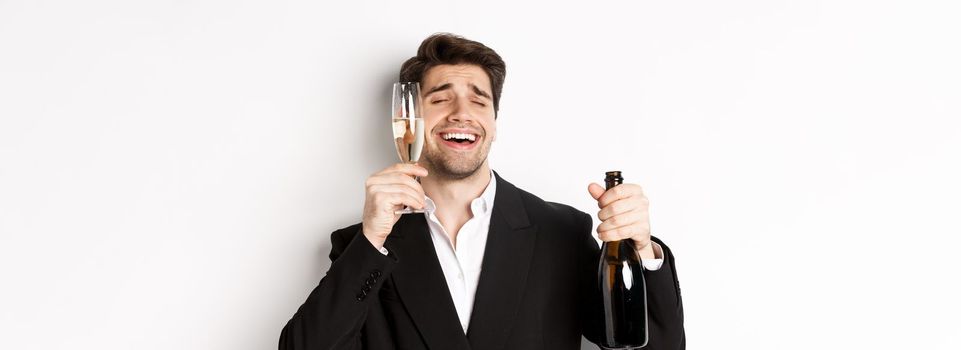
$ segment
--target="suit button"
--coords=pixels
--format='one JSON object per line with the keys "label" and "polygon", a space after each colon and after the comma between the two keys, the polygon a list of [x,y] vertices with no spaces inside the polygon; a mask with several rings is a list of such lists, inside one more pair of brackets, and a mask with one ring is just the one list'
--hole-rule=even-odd
{"label": "suit button", "polygon": [[358,293],[356,296],[356,300],[358,301],[362,301],[366,295],[367,294]]}
{"label": "suit button", "polygon": [[376,278],[375,280],[372,276],[371,278],[369,278],[365,281],[365,285],[369,286],[375,284],[376,282]]}
{"label": "suit button", "polygon": [[382,275],[380,271],[375,269],[371,272],[370,276],[376,278],[380,277]]}
{"label": "suit button", "polygon": [[371,289],[372,288],[368,285],[366,285],[362,288],[362,292],[366,295]]}

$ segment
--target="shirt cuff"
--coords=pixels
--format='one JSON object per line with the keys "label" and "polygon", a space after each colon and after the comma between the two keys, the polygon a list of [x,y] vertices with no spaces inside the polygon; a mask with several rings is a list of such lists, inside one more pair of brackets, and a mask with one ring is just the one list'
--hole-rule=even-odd
{"label": "shirt cuff", "polygon": [[[390,253],[388,251],[385,247],[381,247],[379,250],[380,253],[386,256]],[[659,264],[658,266],[660,266]]]}
{"label": "shirt cuff", "polygon": [[651,243],[653,246],[655,257],[654,259],[642,259],[641,261],[644,269],[650,271],[657,271],[662,267],[663,263],[663,251],[660,245],[652,241]]}

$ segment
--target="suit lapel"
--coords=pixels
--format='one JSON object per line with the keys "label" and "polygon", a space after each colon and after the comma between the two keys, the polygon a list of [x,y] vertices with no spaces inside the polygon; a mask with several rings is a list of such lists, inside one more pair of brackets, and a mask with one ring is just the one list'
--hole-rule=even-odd
{"label": "suit lapel", "polygon": [[430,233],[424,215],[418,214],[402,215],[384,245],[398,257],[398,265],[392,276],[398,295],[414,322],[424,341],[430,349],[457,350],[466,350],[470,348],[462,328],[432,242],[430,238]]}
{"label": "suit lapel", "polygon": [[495,173],[497,184],[493,210],[481,272],[467,336],[472,349],[497,349],[503,347],[508,337],[525,291],[527,278],[533,254],[537,230],[536,226],[531,225],[518,189]]}

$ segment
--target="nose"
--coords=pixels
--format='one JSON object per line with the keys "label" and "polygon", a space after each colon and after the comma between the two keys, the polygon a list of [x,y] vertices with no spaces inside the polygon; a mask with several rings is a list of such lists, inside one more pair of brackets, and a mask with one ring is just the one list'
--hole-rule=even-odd
{"label": "nose", "polygon": [[459,98],[455,104],[454,103],[454,108],[451,112],[448,117],[448,121],[453,122],[469,122],[475,120],[470,111],[470,103],[469,99]]}

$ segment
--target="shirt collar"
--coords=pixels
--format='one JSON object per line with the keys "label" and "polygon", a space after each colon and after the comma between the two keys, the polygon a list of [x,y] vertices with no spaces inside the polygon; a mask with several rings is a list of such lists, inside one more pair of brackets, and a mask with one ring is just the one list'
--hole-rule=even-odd
{"label": "shirt collar", "polygon": [[[471,201],[470,206],[473,216],[476,217],[489,214],[493,208],[496,191],[496,179],[493,170],[490,170],[490,182],[480,196]],[[436,209],[434,202],[428,197],[426,197],[426,201],[425,212],[433,215]]]}

